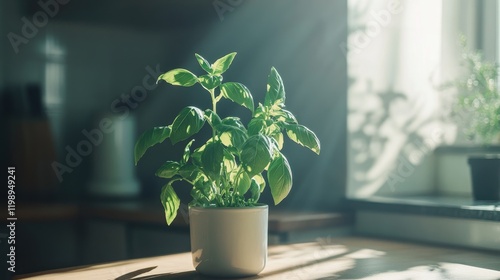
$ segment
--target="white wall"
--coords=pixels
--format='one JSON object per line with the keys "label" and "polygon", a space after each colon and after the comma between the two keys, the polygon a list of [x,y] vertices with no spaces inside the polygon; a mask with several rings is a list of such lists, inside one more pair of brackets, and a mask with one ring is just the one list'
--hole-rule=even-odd
{"label": "white wall", "polygon": [[435,182],[438,187],[437,189],[440,194],[452,196],[472,197],[471,175],[469,166],[467,160],[469,155],[466,153],[455,152],[457,153],[440,153],[436,154]]}
{"label": "white wall", "polygon": [[[346,45],[349,50],[347,54],[350,81],[348,95],[348,145],[349,156],[348,167],[348,197],[364,198],[376,195],[387,195],[425,194],[434,192],[432,150],[440,143],[439,102],[437,91],[432,83],[440,57],[440,43],[441,3],[434,1],[401,1],[380,0],[376,1],[350,1],[350,33]],[[426,14],[426,21],[421,20],[421,14]]]}
{"label": "white wall", "polygon": [[482,3],[483,14],[482,19],[480,24],[483,29],[481,36],[480,48],[482,48],[486,59],[492,61],[497,61],[497,63],[499,59],[500,43],[500,36],[499,19],[498,14],[500,11],[500,5],[497,0],[484,0],[480,3]]}

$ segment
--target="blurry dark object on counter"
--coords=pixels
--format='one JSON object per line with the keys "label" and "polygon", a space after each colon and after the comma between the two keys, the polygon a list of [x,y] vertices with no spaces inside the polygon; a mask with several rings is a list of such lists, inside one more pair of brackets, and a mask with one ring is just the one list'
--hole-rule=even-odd
{"label": "blurry dark object on counter", "polygon": [[7,165],[16,167],[16,192],[20,199],[28,199],[33,200],[49,198],[57,189],[59,183],[53,170],[51,165],[57,158],[50,123],[46,115],[42,100],[43,95],[39,84],[29,84],[24,87],[11,87],[4,93],[3,106],[5,108],[7,136],[6,144],[7,148]]}

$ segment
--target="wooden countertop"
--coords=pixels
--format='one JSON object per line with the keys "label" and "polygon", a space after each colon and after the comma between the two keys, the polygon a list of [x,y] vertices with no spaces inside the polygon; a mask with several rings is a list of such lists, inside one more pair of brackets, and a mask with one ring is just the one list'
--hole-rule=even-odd
{"label": "wooden countertop", "polygon": [[[358,237],[322,238],[314,243],[308,243],[273,246],[269,248],[269,256],[266,268],[260,275],[243,279],[327,279],[398,280],[402,279],[423,280],[435,279],[500,280],[500,254],[496,252],[487,252],[392,241]],[[15,279],[51,280],[66,279],[94,279],[136,280],[155,279],[208,279],[196,273],[193,268],[190,253],[177,254],[138,259],[50,271],[20,276]]]}

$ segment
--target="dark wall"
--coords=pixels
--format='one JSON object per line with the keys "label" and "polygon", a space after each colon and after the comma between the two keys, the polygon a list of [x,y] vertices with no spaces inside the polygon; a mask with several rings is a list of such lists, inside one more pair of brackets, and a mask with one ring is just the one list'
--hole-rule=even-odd
{"label": "dark wall", "polygon": [[[234,51],[239,52],[233,65],[225,77],[226,81],[238,81],[248,85],[256,100],[263,100],[267,76],[271,67],[275,66],[283,78],[287,92],[287,107],[297,115],[300,122],[316,132],[322,144],[322,152],[320,156],[287,141],[285,150],[294,172],[294,187],[290,196],[283,204],[287,206],[300,207],[329,208],[338,204],[344,193],[346,170],[345,138],[346,134],[346,107],[347,78],[346,59],[339,46],[347,36],[347,6],[345,1],[318,0],[314,1],[234,1],[226,5],[224,1],[164,1],[150,0],[145,2],[123,1],[117,6],[115,1],[74,1],[60,7],[59,13],[49,20],[27,44],[20,45],[18,55],[7,45],[6,84],[22,85],[35,82],[47,89],[47,63],[59,63],[59,88],[60,104],[47,104],[48,116],[51,122],[59,162],[64,164],[68,146],[74,149],[80,141],[85,140],[82,131],[97,128],[100,120],[107,114],[113,113],[113,102],[125,94],[129,94],[147,73],[147,66],[165,71],[178,67],[192,68],[195,73],[201,73],[193,55],[196,51],[212,61],[225,54]],[[180,89],[162,84],[148,92],[147,98],[128,110],[137,123],[137,134],[152,126],[170,124],[181,107],[190,104],[208,107],[208,96],[200,94],[201,88]],[[169,155],[177,157],[179,148],[167,144],[150,152],[136,170],[145,195],[156,197],[163,182],[153,176],[153,172]],[[92,174],[93,158],[92,153],[77,167],[63,175],[62,190],[74,195],[82,195]],[[21,16],[30,18],[42,8],[28,1],[8,8],[14,10],[7,23],[8,29],[20,34],[22,25]],[[229,114],[238,113],[245,119],[246,111],[227,103],[221,105],[221,112]],[[59,57],[47,54],[47,41],[62,50],[64,54]]]}

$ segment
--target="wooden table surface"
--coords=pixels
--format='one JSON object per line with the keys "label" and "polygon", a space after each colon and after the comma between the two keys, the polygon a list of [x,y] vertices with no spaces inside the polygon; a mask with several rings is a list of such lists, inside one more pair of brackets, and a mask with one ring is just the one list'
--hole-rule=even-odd
{"label": "wooden table surface", "polygon": [[[421,279],[426,280],[449,279],[478,280],[500,280],[500,252],[496,251],[487,252],[403,242],[357,237],[332,237],[320,239],[316,242],[275,246],[269,247],[269,254],[268,263],[264,271],[257,276],[243,279],[281,279],[285,280],[306,279],[351,279],[374,280],[414,280]],[[177,254],[131,260],[57,270],[20,276],[16,279],[48,279],[52,280],[65,279],[113,279],[117,280],[176,279],[210,279],[197,274],[192,266],[190,253]]]}

